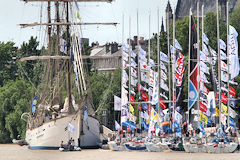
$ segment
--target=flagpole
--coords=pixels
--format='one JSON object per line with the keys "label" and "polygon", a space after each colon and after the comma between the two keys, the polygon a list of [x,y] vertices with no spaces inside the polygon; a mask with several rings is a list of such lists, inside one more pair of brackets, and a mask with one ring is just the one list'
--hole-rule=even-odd
{"label": "flagpole", "polygon": [[130,98],[131,84],[131,51],[130,53],[131,49],[131,18],[129,15],[129,43],[128,41],[129,45],[129,89],[128,94],[129,102],[130,104],[129,105],[129,107],[131,103],[130,103]]}
{"label": "flagpole", "polygon": [[[123,69],[124,71],[123,64],[123,51],[124,37],[124,13],[122,16],[122,60],[121,58],[122,64],[121,69],[121,73],[123,76]],[[123,105],[122,101],[123,97],[123,85],[121,80],[121,108]],[[121,128],[122,128],[121,118],[120,116],[120,120]],[[121,76],[122,78],[124,77],[122,76]]]}
{"label": "flagpole", "polygon": [[[198,77],[197,81],[198,95],[198,102],[197,100],[198,104],[197,102],[198,110],[198,120],[200,117],[199,118],[200,112],[200,97],[199,99],[200,95],[200,91],[199,87],[200,79],[200,52],[199,37],[199,27],[200,29],[199,24],[199,0],[197,2],[197,45],[198,43],[197,50],[197,62],[198,70],[198,74],[197,78]],[[198,129],[199,127],[199,122],[198,124]]]}
{"label": "flagpole", "polygon": [[221,70],[220,66],[221,62],[220,57],[220,52],[219,37],[219,20],[218,5],[218,0],[216,0],[216,4],[217,20],[217,41],[218,45],[217,43],[218,49],[218,78],[219,84],[218,93],[219,109],[219,129],[221,126]]}
{"label": "flagpole", "polygon": [[[191,64],[190,60],[191,46],[191,18],[192,12],[190,7],[189,14],[189,49],[188,64],[188,95],[190,91],[189,84],[190,86],[190,62]],[[188,96],[188,127],[190,124],[190,115],[189,100],[189,94]]]}
{"label": "flagpole", "polygon": [[[171,103],[170,99],[171,101],[171,91],[170,86],[171,88],[171,83],[170,78],[171,80],[170,67],[170,40],[169,33],[170,35],[169,30],[169,14],[167,11],[167,32],[168,46],[168,69],[169,83],[169,106]],[[170,107],[169,109],[169,119],[170,117]]]}
{"label": "flagpole", "polygon": [[[175,73],[175,56],[176,48],[175,50],[174,48],[174,53],[171,54],[172,60],[171,58],[172,64],[172,93],[173,91],[172,97],[173,111],[172,115],[173,123],[173,133],[174,131],[174,127],[175,121],[174,123],[175,119],[174,119],[175,117],[175,97],[176,99],[175,95],[176,97],[175,93],[176,95],[175,90],[175,79],[174,75],[175,77],[174,71]],[[173,10],[173,47],[175,48],[175,7]]]}
{"label": "flagpole", "polygon": [[[151,50],[150,46],[151,40],[150,41],[151,35],[150,36],[151,26],[151,14],[149,11],[149,34],[148,47],[148,66],[150,66],[150,54]],[[149,103],[151,101],[151,97],[149,93],[149,92],[148,90]],[[149,81],[150,79],[150,74],[149,76]],[[150,68],[151,70],[151,67]],[[150,86],[149,87],[150,89]]]}
{"label": "flagpole", "polygon": [[[137,39],[138,53],[138,86],[140,83],[140,69],[139,66],[140,68],[139,57],[139,46],[140,48],[139,39],[139,19],[138,8],[137,10]],[[139,126],[141,130],[141,112],[139,109]],[[140,99],[140,90],[138,89],[139,101]]]}
{"label": "flagpole", "polygon": [[[159,88],[161,87],[158,87],[159,86],[160,78],[161,74],[160,67],[160,57],[158,56],[160,56],[159,52],[160,54],[160,50],[159,46],[160,48],[159,44],[160,38],[159,40],[160,35],[160,31],[159,30],[160,25],[159,22],[160,24],[159,19],[159,8],[158,6],[157,15],[158,22],[157,37],[157,59],[158,63],[157,61],[158,67],[158,85],[157,86],[158,88],[157,92],[158,98],[158,104],[160,108],[159,101],[160,96],[159,93],[160,93]],[[158,114],[158,111],[157,112]]]}
{"label": "flagpole", "polygon": [[[202,4],[202,52],[203,50],[203,42],[204,44],[203,40],[204,28],[204,4]],[[205,123],[203,123],[203,128],[205,125]],[[200,88],[198,89],[200,90]],[[199,63],[199,65],[200,65],[200,64]],[[201,92],[202,91],[200,91],[200,92]],[[199,94],[199,96],[200,96],[200,95]]]}
{"label": "flagpole", "polygon": [[227,100],[228,114],[228,128],[229,126],[229,108],[230,110],[229,101],[229,82],[230,78],[229,71],[230,70],[229,65],[229,37],[228,39],[229,31],[229,4],[228,0],[227,0],[226,5],[226,14],[227,28],[227,59],[228,73],[227,72],[228,76],[228,84],[227,82],[228,88],[228,100],[227,98],[228,102]]}

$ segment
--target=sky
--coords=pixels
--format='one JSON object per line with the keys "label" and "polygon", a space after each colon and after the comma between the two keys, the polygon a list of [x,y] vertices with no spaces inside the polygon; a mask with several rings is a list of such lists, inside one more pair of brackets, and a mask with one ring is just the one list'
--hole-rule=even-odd
{"label": "sky", "polygon": [[[116,26],[82,26],[83,37],[89,38],[90,42],[94,42],[98,41],[102,46],[107,42],[114,42],[122,43],[122,37],[124,37],[124,42],[129,36],[132,37],[137,34],[137,9],[139,14],[139,36],[147,38],[149,37],[149,14],[150,16],[150,33],[156,33],[158,24],[157,12],[159,7],[160,23],[163,16],[165,23],[165,11],[168,0],[116,0],[111,3],[106,3],[94,2],[89,3],[83,2],[84,3],[79,3],[80,13],[83,22],[115,22],[120,23]],[[16,43],[16,46],[20,46],[24,41],[28,41],[31,36],[38,37],[38,41],[43,44],[46,34],[41,32],[40,27],[21,28],[18,24],[23,23],[28,23],[39,22],[41,15],[46,17],[46,12],[44,6],[46,6],[46,2],[43,3],[39,2],[30,2],[26,3],[22,1],[18,0],[1,0],[0,5],[1,6],[0,13],[0,41],[3,42],[12,41]],[[177,0],[170,0],[171,5],[172,9],[176,7]],[[122,36],[123,20],[123,14],[124,16],[124,36]],[[129,26],[129,21],[132,23]]]}

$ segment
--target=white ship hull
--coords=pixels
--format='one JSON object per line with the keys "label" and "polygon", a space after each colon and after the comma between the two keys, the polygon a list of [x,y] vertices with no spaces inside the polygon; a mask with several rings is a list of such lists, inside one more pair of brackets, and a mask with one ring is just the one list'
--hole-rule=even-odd
{"label": "white ship hull", "polygon": [[[68,115],[68,116],[55,119],[48,122],[46,122],[42,125],[33,129],[27,129],[26,134],[26,140],[29,145],[30,150],[31,149],[58,149],[62,140],[66,145],[70,138],[74,139],[76,147],[77,145],[78,147],[78,141],[80,134],[80,115]],[[88,116],[87,120],[83,122],[83,134],[85,134],[81,136],[80,143],[80,147],[83,148],[95,148],[99,147],[100,143],[100,127],[99,122],[95,119],[89,116]],[[71,133],[68,129],[68,124],[70,123],[74,126],[75,130]]]}

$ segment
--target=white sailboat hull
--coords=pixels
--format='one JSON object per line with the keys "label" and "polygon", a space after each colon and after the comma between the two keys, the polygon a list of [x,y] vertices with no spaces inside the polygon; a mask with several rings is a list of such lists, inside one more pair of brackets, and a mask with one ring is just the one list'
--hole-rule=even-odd
{"label": "white sailboat hull", "polygon": [[[65,145],[69,140],[70,138],[74,139],[76,147],[78,144],[80,133],[80,115],[67,115],[67,116],[55,119],[48,122],[42,123],[44,124],[40,126],[33,129],[27,129],[26,134],[26,140],[29,145],[30,150],[31,149],[58,149],[61,143],[62,140]],[[87,120],[83,122],[83,132],[85,134],[81,136],[80,143],[80,147],[83,148],[95,148],[99,147],[100,143],[100,127],[99,122],[95,119],[89,116],[88,116]],[[68,124],[70,123],[74,126],[75,130],[71,133],[68,129]]]}
{"label": "white sailboat hull", "polygon": [[237,148],[238,144],[236,143],[229,143],[227,144],[221,143],[216,146],[215,147],[214,143],[210,143],[207,145],[207,149],[209,153],[218,153],[216,154],[223,153],[233,153]]}

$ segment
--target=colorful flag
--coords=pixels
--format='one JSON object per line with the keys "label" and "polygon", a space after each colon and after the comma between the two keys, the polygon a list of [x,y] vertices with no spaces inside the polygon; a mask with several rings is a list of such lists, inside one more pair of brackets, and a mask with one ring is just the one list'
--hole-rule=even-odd
{"label": "colorful flag", "polygon": [[131,85],[135,87],[137,85],[138,81],[138,80],[131,76]]}
{"label": "colorful flag", "polygon": [[228,115],[228,113],[227,106],[222,103],[221,104],[221,113],[226,114],[224,115]]}
{"label": "colorful flag", "polygon": [[224,82],[228,82],[228,74],[222,71],[221,72],[221,80]]}
{"label": "colorful flag", "polygon": [[220,49],[220,54],[221,60],[227,60],[227,58],[226,53],[225,53],[221,50]]}
{"label": "colorful flag", "polygon": [[166,105],[161,98],[159,98],[160,106],[164,111],[167,107]]}
{"label": "colorful flag", "polygon": [[199,123],[199,127],[200,131],[202,134],[203,135],[205,135],[205,130],[200,121]]}
{"label": "colorful flag", "polygon": [[135,101],[134,97],[131,95],[130,96],[130,101],[133,106],[135,102]]}
{"label": "colorful flag", "polygon": [[203,122],[207,124],[208,120],[208,117],[202,113],[200,111],[199,115],[199,119],[202,123]]}
{"label": "colorful flag", "polygon": [[85,104],[84,107],[84,121],[86,121],[88,117],[87,108],[87,104]]}
{"label": "colorful flag", "polygon": [[121,128],[121,127],[115,119],[115,130],[120,130]]}
{"label": "colorful flag", "polygon": [[176,38],[175,41],[175,45],[176,49],[177,49],[182,51],[182,47],[181,46],[177,40]]}
{"label": "colorful flag", "polygon": [[148,83],[149,83],[149,79],[145,73],[141,72],[141,81]]}
{"label": "colorful flag", "polygon": [[229,120],[229,126],[230,126],[234,128],[236,127],[235,124],[234,120],[230,117],[228,118]]}
{"label": "colorful flag", "polygon": [[236,97],[236,92],[234,88],[230,86],[229,87],[229,94],[234,97]]}
{"label": "colorful flag", "polygon": [[148,95],[144,92],[142,90],[142,99],[147,102],[148,102]]}
{"label": "colorful flag", "polygon": [[[202,50],[205,55],[208,56],[209,54],[209,52],[207,47],[203,42],[203,50]],[[215,53],[215,55],[216,55],[216,54]]]}
{"label": "colorful flag", "polygon": [[151,121],[157,122],[159,118],[159,116],[157,112],[152,108],[151,111],[151,118],[150,116]]}
{"label": "colorful flag", "polygon": [[154,60],[150,59],[149,60],[149,65],[152,67],[156,66],[155,65]]}
{"label": "colorful flag", "polygon": [[135,58],[136,57],[136,53],[133,52],[135,51],[130,50],[130,53],[131,57]]}
{"label": "colorful flag", "polygon": [[209,40],[205,33],[203,33],[202,38],[203,36],[203,40],[208,46]]}
{"label": "colorful flag", "polygon": [[148,66],[146,62],[140,61],[140,70],[143,72],[149,72],[150,71],[150,67]]}
{"label": "colorful flag", "polygon": [[228,69],[227,64],[225,62],[221,61],[221,69],[222,71],[226,71],[227,73]]}
{"label": "colorful flag", "polygon": [[228,98],[224,93],[221,93],[221,101],[225,104],[227,104]]}
{"label": "colorful flag", "polygon": [[131,75],[136,78],[137,78],[137,71],[133,68],[131,66]]}
{"label": "colorful flag", "polygon": [[70,123],[68,125],[68,131],[73,132],[75,131],[75,127]]}
{"label": "colorful flag", "polygon": [[166,90],[164,91],[169,91],[169,90],[168,86],[163,82],[165,81],[161,81],[161,85],[160,83],[162,89]]}
{"label": "colorful flag", "polygon": [[200,82],[200,90],[204,92],[204,93],[208,95],[209,93],[209,91],[203,82]]}
{"label": "colorful flag", "polygon": [[130,103],[130,111],[133,116],[134,114],[134,108]]}
{"label": "colorful flag", "polygon": [[226,48],[226,43],[221,39],[219,39],[220,50],[221,49],[223,49],[225,52]]}
{"label": "colorful flag", "polygon": [[131,58],[131,67],[132,67],[136,68],[137,66],[137,64],[133,58]]}
{"label": "colorful flag", "polygon": [[206,114],[208,109],[207,110],[207,106],[201,102],[200,103],[200,111],[201,111]]}
{"label": "colorful flag", "polygon": [[163,62],[161,61],[160,60],[160,65],[161,69],[163,69],[167,74],[167,69]]}
{"label": "colorful flag", "polygon": [[205,73],[207,74],[211,74],[209,72],[209,68],[204,62],[200,61],[200,70]]}
{"label": "colorful flag", "polygon": [[188,108],[190,109],[195,105],[197,101],[196,102],[198,95],[198,90],[199,90],[198,86],[198,82],[197,78],[199,75],[200,66],[199,65],[197,62],[197,45],[198,47],[197,38],[197,32],[195,26],[193,17],[191,15],[191,30],[190,47],[190,73],[189,78],[190,76],[189,83],[189,89],[188,93],[189,99]]}
{"label": "colorful flag", "polygon": [[205,52],[200,51],[200,60],[204,62],[209,62],[208,57],[203,53]]}
{"label": "colorful flag", "polygon": [[139,83],[138,86],[138,91],[142,91],[142,90],[146,91],[148,90]]}
{"label": "colorful flag", "polygon": [[162,69],[161,72],[161,79],[166,81],[167,79],[167,75],[166,74]]}
{"label": "colorful flag", "polygon": [[229,28],[229,50],[228,48],[229,53],[229,57],[230,69],[229,73],[231,74],[231,78],[229,79],[232,79],[236,77],[237,75],[238,77],[239,71],[239,67],[238,50],[238,42],[237,40],[238,34],[234,27],[230,25]]}
{"label": "colorful flag", "polygon": [[161,52],[160,53],[160,60],[165,62],[169,62],[168,57],[165,53]]}
{"label": "colorful flag", "polygon": [[121,123],[126,122],[129,114],[129,105],[127,104],[122,106],[121,107]]}
{"label": "colorful flag", "polygon": [[121,98],[117,96],[114,95],[114,111],[120,111],[121,109]]}
{"label": "colorful flag", "polygon": [[229,116],[232,116],[230,117],[234,118],[238,115],[237,114],[230,106],[229,108]]}

